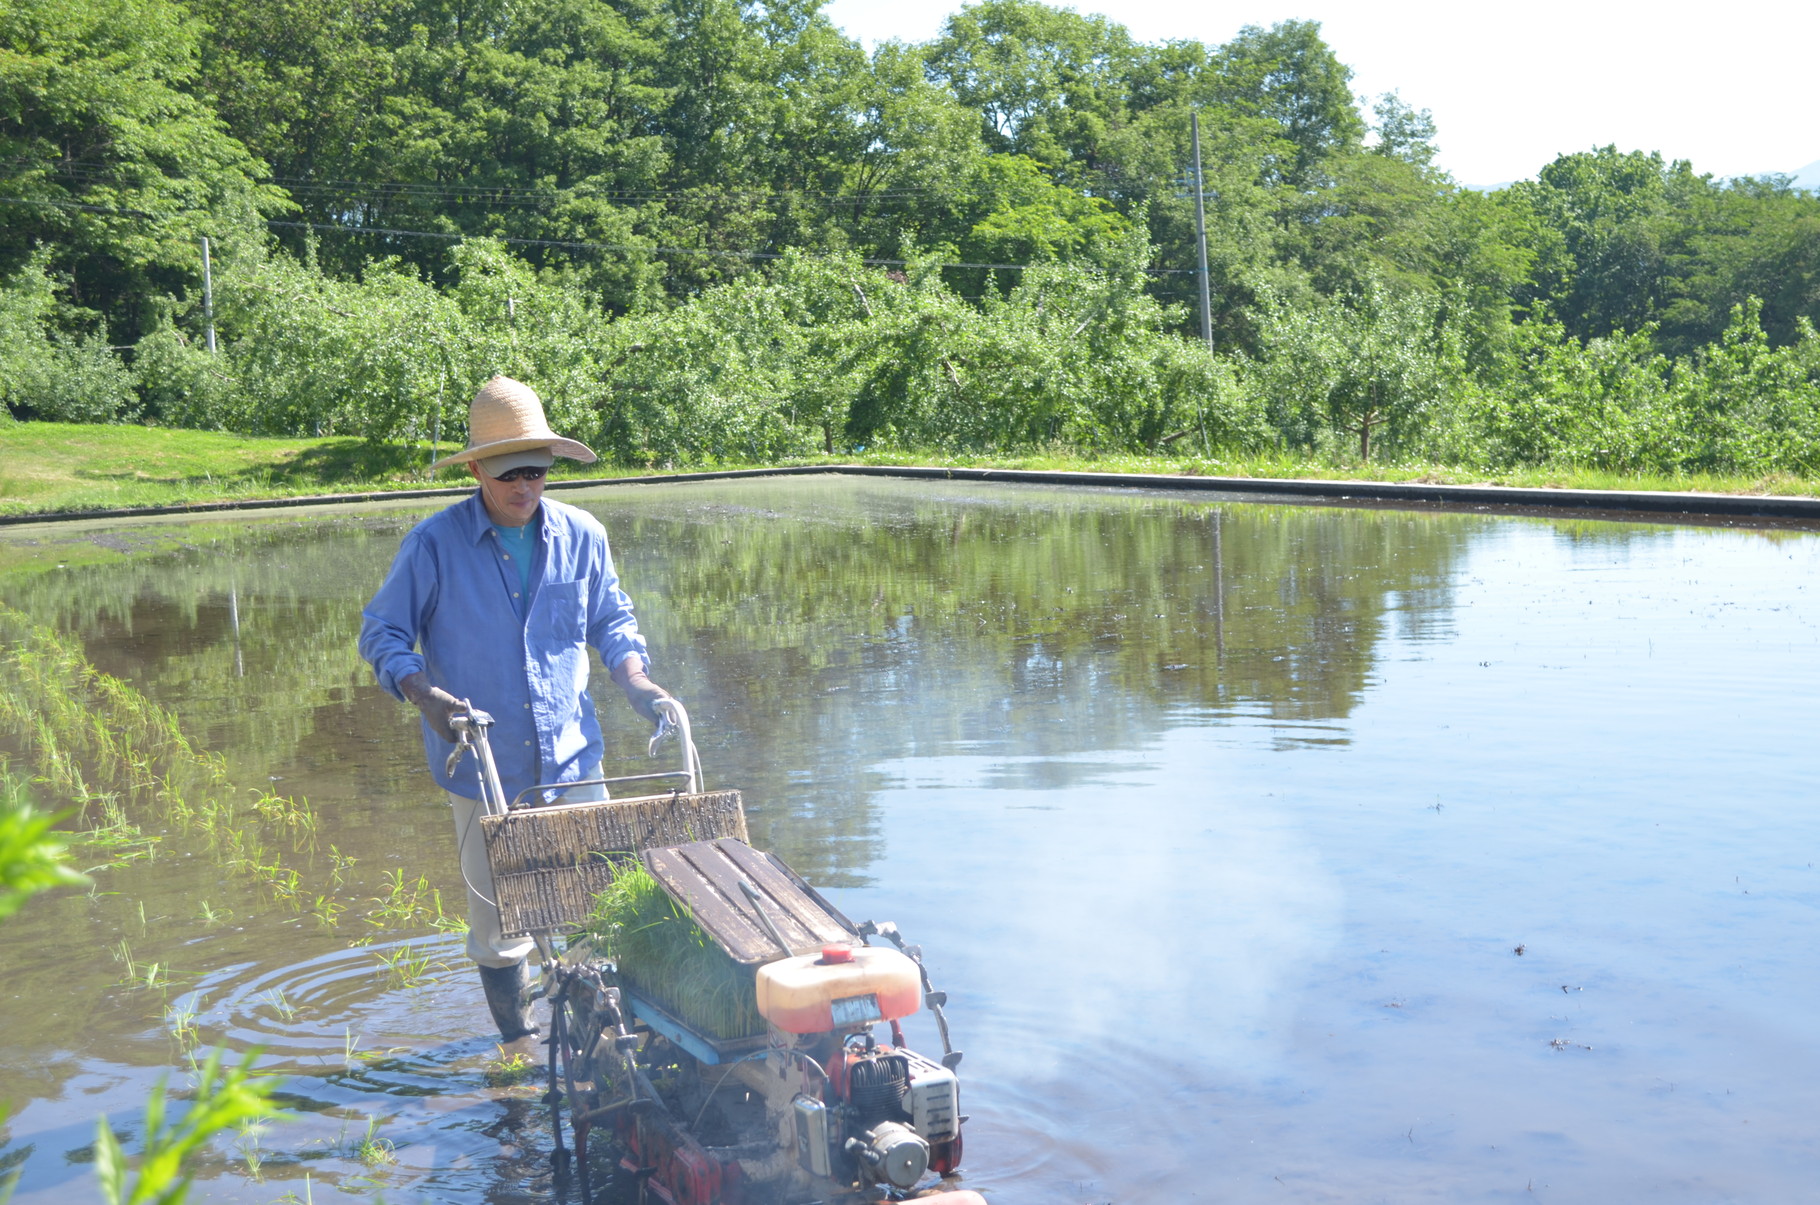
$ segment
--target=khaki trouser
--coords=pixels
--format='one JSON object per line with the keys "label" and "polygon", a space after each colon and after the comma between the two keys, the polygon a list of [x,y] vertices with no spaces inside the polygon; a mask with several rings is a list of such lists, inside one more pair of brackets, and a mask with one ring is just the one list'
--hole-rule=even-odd
{"label": "khaki trouser", "polygon": [[[478,819],[483,812],[482,801],[449,793],[463,876],[467,886],[469,928],[465,951],[476,964],[488,967],[507,967],[525,959],[535,947],[529,937],[506,938],[502,934],[496,894]],[[569,789],[560,797],[566,802],[587,802],[605,800],[608,796],[605,786],[593,785]],[[597,765],[582,778],[601,777],[601,766]]]}

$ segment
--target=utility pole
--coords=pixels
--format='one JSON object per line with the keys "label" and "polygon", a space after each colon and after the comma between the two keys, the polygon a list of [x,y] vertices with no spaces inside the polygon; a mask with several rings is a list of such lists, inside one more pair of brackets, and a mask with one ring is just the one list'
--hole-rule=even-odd
{"label": "utility pole", "polygon": [[1197,227],[1199,296],[1202,337],[1211,352],[1213,348],[1204,200],[1205,193],[1198,116],[1198,110],[1191,112],[1192,132],[1194,147],[1195,208]]}
{"label": "utility pole", "polygon": [[212,293],[212,277],[209,240],[207,236],[201,236],[200,240],[204,278],[204,297],[206,332],[206,347],[209,354],[214,355],[217,349]]}

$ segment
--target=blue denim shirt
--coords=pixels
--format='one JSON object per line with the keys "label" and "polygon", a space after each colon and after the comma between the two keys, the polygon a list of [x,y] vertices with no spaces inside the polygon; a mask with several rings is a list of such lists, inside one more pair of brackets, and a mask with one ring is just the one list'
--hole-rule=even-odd
{"label": "blue denim shirt", "polygon": [[[590,668],[585,646],[593,645],[610,671],[632,653],[648,661],[647,648],[615,572],[604,527],[583,510],[544,498],[539,513],[540,536],[527,599],[516,600],[521,585],[478,494],[424,520],[406,535],[387,577],[364,611],[358,652],[372,665],[381,688],[402,701],[398,680],[422,670],[434,685],[494,716],[490,740],[507,798],[532,784],[576,781],[599,762],[605,746],[588,688]],[[452,747],[423,723],[423,736],[430,772],[444,789],[472,799],[481,795],[473,757],[464,758],[452,777],[443,770]]]}

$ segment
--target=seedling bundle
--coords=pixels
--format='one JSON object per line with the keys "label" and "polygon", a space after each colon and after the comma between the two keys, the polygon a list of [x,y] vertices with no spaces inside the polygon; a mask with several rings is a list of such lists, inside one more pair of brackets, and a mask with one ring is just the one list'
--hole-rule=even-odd
{"label": "seedling bundle", "polygon": [[586,929],[600,951],[615,963],[621,976],[677,1019],[714,1037],[728,1041],[764,1032],[765,1022],[757,1008],[754,969],[740,965],[695,923],[687,908],[673,899],[641,862],[629,860],[617,866],[610,886],[596,895]]}

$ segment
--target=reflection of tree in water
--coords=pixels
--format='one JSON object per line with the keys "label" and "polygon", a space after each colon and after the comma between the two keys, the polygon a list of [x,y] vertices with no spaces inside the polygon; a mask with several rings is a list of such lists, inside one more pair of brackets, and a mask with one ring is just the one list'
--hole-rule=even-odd
{"label": "reflection of tree in water", "polygon": [[692,704],[709,766],[747,790],[755,837],[824,881],[849,882],[864,869],[876,819],[865,802],[882,782],[876,764],[909,755],[988,752],[1006,759],[1003,777],[1037,786],[1095,772],[1079,754],[1141,747],[1169,722],[1210,722],[1240,712],[1307,726],[1293,740],[1344,740],[1318,723],[1347,718],[1365,686],[1393,595],[1439,606],[1465,540],[1487,520],[1455,516],[1210,503],[1152,496],[841,482],[651,489],[590,504],[609,526],[623,570],[633,577],[664,681]]}
{"label": "reflection of tree in water", "polygon": [[[1394,601],[1444,614],[1449,578],[1468,537],[1488,520],[1442,515],[1229,504],[1145,495],[819,479],[608,490],[586,504],[605,521],[657,659],[654,676],[689,702],[712,781],[746,790],[755,838],[824,883],[862,880],[877,826],[870,800],[885,780],[877,765],[907,756],[986,752],[1003,759],[1002,780],[1042,786],[1096,772],[1080,755],[1142,747],[1164,725],[1245,713],[1283,722],[1287,740],[1344,740],[1322,722],[1346,719],[1365,686]],[[383,801],[429,798],[412,717],[378,691],[354,650],[360,608],[382,577],[403,533],[423,510],[348,517],[195,523],[157,552],[7,581],[7,599],[40,621],[81,635],[94,662],[175,709],[198,742],[226,753],[239,776],[263,786],[269,773],[331,810],[345,800],[347,825],[395,824]],[[642,734],[601,674],[595,680],[613,757],[639,757]],[[431,816],[411,814],[428,857],[443,839]]]}
{"label": "reflection of tree in water", "polygon": [[[91,662],[177,712],[187,734],[203,747],[226,753],[238,780],[264,787],[271,773],[290,774],[293,762],[308,764],[344,746],[355,729],[347,712],[372,678],[354,651],[360,611],[413,517],[209,521],[150,530],[116,561],[7,577],[7,600],[40,623],[81,638]],[[73,531],[64,537],[77,544],[110,537],[105,532]]]}

